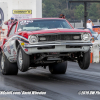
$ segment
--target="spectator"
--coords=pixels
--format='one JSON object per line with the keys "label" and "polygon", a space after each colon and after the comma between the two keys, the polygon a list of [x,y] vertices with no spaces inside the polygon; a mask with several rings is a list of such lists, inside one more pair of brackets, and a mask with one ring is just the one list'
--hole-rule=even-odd
{"label": "spectator", "polygon": [[88,19],[87,22],[86,26],[87,24],[87,28],[88,28],[92,29],[92,25],[93,27],[94,25],[91,20],[92,19]]}
{"label": "spectator", "polygon": [[61,18],[65,19],[65,15],[64,14],[60,14],[59,18]]}
{"label": "spectator", "polygon": [[9,31],[14,22],[14,18],[12,16],[10,20],[9,18],[9,20],[4,22],[5,25],[8,25],[8,31]]}
{"label": "spectator", "polygon": [[92,26],[94,26],[93,22],[91,20]]}

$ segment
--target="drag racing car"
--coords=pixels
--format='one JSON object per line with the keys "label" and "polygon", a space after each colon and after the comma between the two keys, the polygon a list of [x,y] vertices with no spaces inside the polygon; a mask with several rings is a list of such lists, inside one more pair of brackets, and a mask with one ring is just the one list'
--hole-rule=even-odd
{"label": "drag racing car", "polygon": [[85,30],[73,29],[73,28],[69,22],[67,20],[59,18],[35,18],[33,19],[29,19],[21,20],[16,23],[13,24],[9,32],[8,33],[6,38],[4,38],[0,47],[0,63],[1,71],[3,75],[17,75],[18,71],[18,69],[23,72],[30,70],[28,69],[36,68],[40,66],[41,66],[44,68],[49,67],[49,71],[53,74],[65,74],[67,67],[67,61],[74,61],[78,62],[80,68],[84,70],[88,68],[90,63],[90,46],[93,44],[90,42],[91,36],[91,34],[89,30]]}

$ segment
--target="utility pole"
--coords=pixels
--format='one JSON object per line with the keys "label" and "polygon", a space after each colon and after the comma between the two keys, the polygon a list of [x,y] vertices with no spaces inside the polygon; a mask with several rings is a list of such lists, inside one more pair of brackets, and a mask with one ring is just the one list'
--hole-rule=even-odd
{"label": "utility pole", "polygon": [[84,2],[84,23],[85,21],[84,26],[86,29],[86,23],[88,14],[87,11],[87,4],[88,3]]}
{"label": "utility pole", "polygon": [[82,1],[79,1],[75,0],[77,1],[69,1],[69,3],[84,3],[84,26],[86,29],[86,23],[88,14],[87,9],[87,3],[89,2],[93,2],[94,3],[99,2],[100,4],[100,1],[95,1],[97,0],[92,1],[86,0]]}

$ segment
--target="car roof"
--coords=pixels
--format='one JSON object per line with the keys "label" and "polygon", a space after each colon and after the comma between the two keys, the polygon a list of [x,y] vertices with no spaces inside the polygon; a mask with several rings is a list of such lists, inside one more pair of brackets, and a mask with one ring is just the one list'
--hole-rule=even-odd
{"label": "car roof", "polygon": [[59,19],[60,20],[65,20],[67,19],[57,18],[31,18],[27,19],[22,19],[17,21],[29,20],[43,20],[41,19],[46,20],[55,19],[55,20]]}

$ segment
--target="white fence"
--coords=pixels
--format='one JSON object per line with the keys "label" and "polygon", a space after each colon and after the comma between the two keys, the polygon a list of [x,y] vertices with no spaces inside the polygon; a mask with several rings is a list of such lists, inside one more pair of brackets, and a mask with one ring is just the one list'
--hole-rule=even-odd
{"label": "white fence", "polygon": [[[84,27],[83,26],[84,22],[82,20],[79,22],[73,22],[75,21],[71,22],[69,21],[74,28]],[[98,19],[95,23],[93,20],[94,25],[100,25],[100,20]]]}

